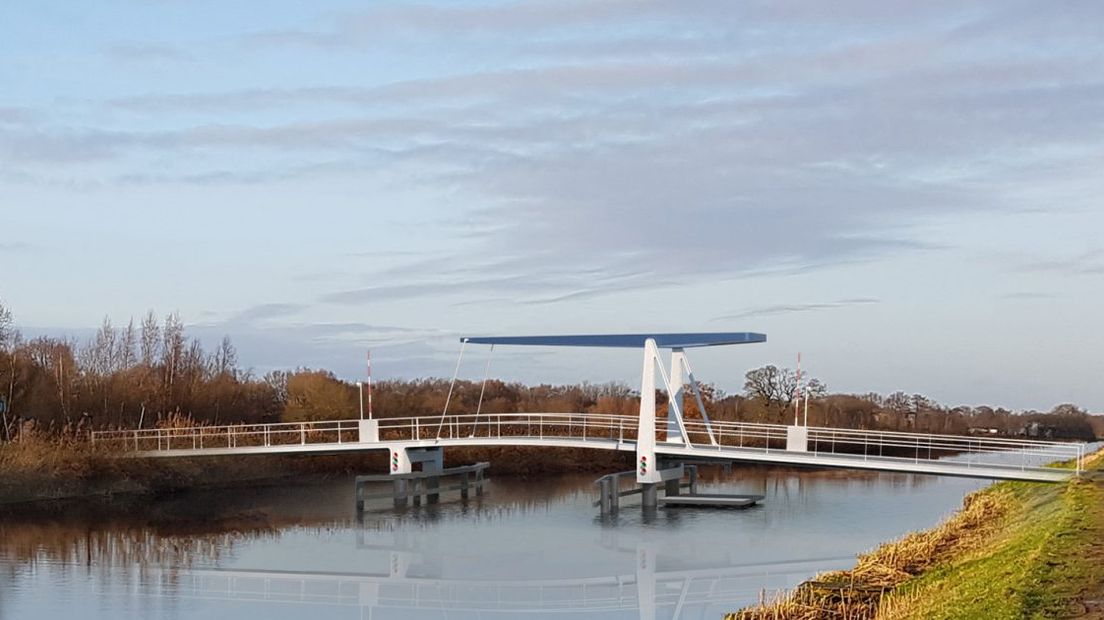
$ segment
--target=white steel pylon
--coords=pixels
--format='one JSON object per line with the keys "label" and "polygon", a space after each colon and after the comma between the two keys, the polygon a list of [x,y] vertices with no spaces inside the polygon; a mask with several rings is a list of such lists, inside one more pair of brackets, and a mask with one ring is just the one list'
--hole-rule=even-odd
{"label": "white steel pylon", "polygon": [[636,448],[636,478],[638,483],[659,483],[661,479],[656,462],[655,439],[656,420],[655,379],[655,364],[660,363],[658,351],[654,339],[647,338],[644,345],[644,354]]}
{"label": "white steel pylon", "polygon": [[[669,402],[668,425],[674,422],[677,440],[674,440],[669,429],[667,441],[685,444],[691,447],[682,415],[682,385],[681,376],[685,361],[685,355],[680,348],[672,356],[672,360],[681,362],[672,368],[672,375],[668,375],[663,365],[655,339],[649,338],[645,340],[636,449],[636,471],[638,483],[657,483],[664,480],[656,462],[656,372],[657,365],[669,396],[678,393],[678,398],[672,398]],[[679,379],[677,386],[672,380],[676,367]]]}

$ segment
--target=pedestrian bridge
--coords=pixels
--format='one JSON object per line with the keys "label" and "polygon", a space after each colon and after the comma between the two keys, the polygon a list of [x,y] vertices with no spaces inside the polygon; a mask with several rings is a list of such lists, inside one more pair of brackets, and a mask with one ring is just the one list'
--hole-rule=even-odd
{"label": "pedestrian bridge", "polygon": [[[95,432],[92,441],[142,457],[235,456],[258,454],[331,454],[376,450],[388,450],[403,460],[407,450],[432,448],[514,446],[577,448],[637,452],[638,426],[637,417],[579,413],[528,413],[467,415],[246,425],[210,426]],[[667,440],[666,420],[654,426],[656,456],[673,460],[709,460],[961,476],[979,478],[1058,482],[1078,473],[1076,465],[1066,468],[1046,466],[1055,461],[1081,462],[1083,446],[1070,443],[856,430],[719,421],[685,421],[689,442]],[[394,473],[410,466],[400,462]]]}
{"label": "pedestrian bridge", "polygon": [[[697,333],[473,338],[463,338],[457,372],[467,344],[503,345],[643,348],[644,358],[639,415],[623,416],[577,412],[482,414],[482,396],[475,415],[448,414],[452,388],[441,416],[121,430],[93,432],[92,442],[139,457],[241,456],[255,454],[329,454],[375,450],[391,452],[391,474],[408,474],[431,451],[439,468],[442,448],[511,446],[552,447],[625,451],[636,453],[636,480],[643,485],[655,485],[670,477],[662,468],[663,462],[704,461],[737,462],[1047,482],[1058,482],[1080,474],[1084,451],[1083,444],[1015,439],[893,432],[710,420],[685,349],[764,342],[765,335],[752,333]],[[656,420],[657,368],[669,398],[666,419]],[[684,394],[687,385],[696,401],[698,418],[685,417]],[[659,348],[671,349],[670,366],[664,365]]]}

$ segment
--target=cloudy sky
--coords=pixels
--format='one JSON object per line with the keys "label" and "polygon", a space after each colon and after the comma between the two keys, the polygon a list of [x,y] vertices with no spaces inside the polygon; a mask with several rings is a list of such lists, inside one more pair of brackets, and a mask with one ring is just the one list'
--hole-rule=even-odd
{"label": "cloudy sky", "polygon": [[[179,312],[194,335],[235,338],[242,361],[253,367],[324,366],[353,379],[370,347],[379,376],[451,375],[459,335],[647,331],[761,331],[769,343],[695,354],[696,373],[732,392],[749,366],[792,363],[797,351],[835,391],[919,391],[948,404],[982,403],[1041,408],[1069,400],[1104,411],[1104,36],[1104,3],[843,0],[796,2],[573,0],[412,3],[394,2],[45,1],[0,3],[0,296],[25,331],[83,334],[107,316],[119,324],[146,311]],[[495,358],[497,375],[526,381],[633,380],[640,363],[631,352],[518,351]],[[473,351],[463,373],[481,376],[484,351]]]}

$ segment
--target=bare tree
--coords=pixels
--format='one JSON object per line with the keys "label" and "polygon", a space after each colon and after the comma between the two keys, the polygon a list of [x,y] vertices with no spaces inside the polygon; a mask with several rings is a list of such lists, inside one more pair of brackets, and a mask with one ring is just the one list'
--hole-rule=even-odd
{"label": "bare tree", "polygon": [[229,336],[225,334],[215,355],[214,364],[214,372],[217,374],[225,374],[232,377],[236,375],[237,355],[236,350]]}
{"label": "bare tree", "polygon": [[162,333],[162,346],[161,350],[163,367],[165,375],[165,383],[167,392],[171,398],[174,383],[178,374],[184,351],[185,342],[183,325],[179,317],[175,312],[166,316]]}
{"label": "bare tree", "polygon": [[132,317],[126,328],[122,330],[117,341],[117,350],[115,356],[120,370],[128,370],[135,364],[135,349],[137,342],[137,334],[133,319]]}
{"label": "bare tree", "polygon": [[14,322],[11,311],[0,301],[0,350],[6,355],[9,369],[9,381],[7,398],[0,414],[0,422],[3,426],[3,440],[10,440],[8,427],[7,410],[11,406],[14,395],[15,379],[15,345],[19,338],[18,332],[14,329]]}
{"label": "bare tree", "polygon": [[277,403],[282,407],[287,404],[289,399],[288,388],[288,382],[291,372],[282,370],[276,370],[266,373],[263,378],[263,382],[271,389]]}
{"label": "bare tree", "polygon": [[0,349],[7,351],[10,347],[11,343],[14,338],[15,333],[13,317],[11,311],[3,303],[0,299]]}
{"label": "bare tree", "polygon": [[795,395],[797,383],[796,374],[788,369],[781,369],[773,365],[769,365],[748,371],[745,376],[745,393],[750,398],[759,400],[772,407],[779,406],[784,409],[791,404]]}
{"label": "bare tree", "polygon": [[749,371],[745,375],[745,392],[748,398],[759,400],[769,407],[777,407],[783,409],[790,407],[798,396],[799,386],[803,394],[808,393],[810,398],[821,398],[827,394],[827,387],[819,379],[806,377],[800,387],[796,371],[788,368],[779,368],[773,365],[770,365]]}
{"label": "bare tree", "polygon": [[143,319],[141,324],[140,343],[140,350],[141,362],[146,366],[151,368],[156,364],[160,351],[160,342],[161,338],[159,322],[153,310],[149,310]]}

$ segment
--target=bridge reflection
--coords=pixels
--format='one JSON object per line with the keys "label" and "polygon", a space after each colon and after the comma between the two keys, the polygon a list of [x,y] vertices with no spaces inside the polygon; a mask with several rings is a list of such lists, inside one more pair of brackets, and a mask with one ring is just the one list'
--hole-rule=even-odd
{"label": "bridge reflection", "polygon": [[164,575],[150,574],[153,595],[271,605],[320,605],[359,608],[365,618],[394,618],[423,617],[414,611],[494,617],[510,617],[525,613],[539,613],[570,617],[617,617],[641,619],[715,617],[720,611],[732,611],[757,599],[761,592],[785,589],[812,574],[846,565],[850,558],[830,558],[793,562],[720,566],[662,571],[663,558],[651,547],[643,543],[630,551],[635,555],[634,572],[606,576],[553,579],[533,579],[487,580],[433,577],[413,574],[416,554],[406,551],[388,551],[388,572],[380,573],[295,572],[257,569],[196,569],[165,571]]}

